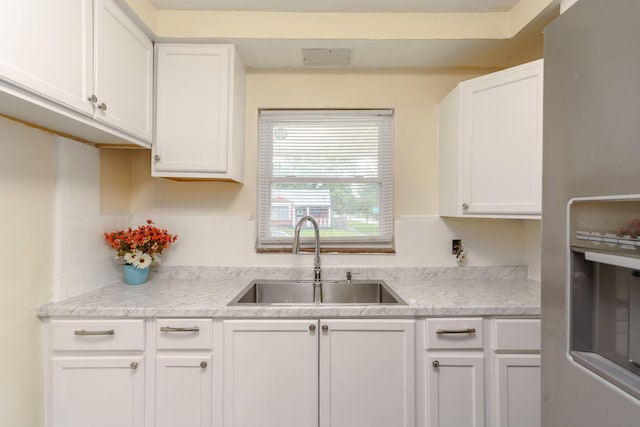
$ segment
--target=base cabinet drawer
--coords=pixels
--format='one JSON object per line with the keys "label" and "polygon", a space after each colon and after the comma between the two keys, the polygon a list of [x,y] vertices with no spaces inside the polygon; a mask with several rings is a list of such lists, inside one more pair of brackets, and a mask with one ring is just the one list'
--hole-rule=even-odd
{"label": "base cabinet drawer", "polygon": [[145,347],[144,319],[121,319],[69,320],[61,319],[51,321],[51,343],[53,351],[143,351]]}

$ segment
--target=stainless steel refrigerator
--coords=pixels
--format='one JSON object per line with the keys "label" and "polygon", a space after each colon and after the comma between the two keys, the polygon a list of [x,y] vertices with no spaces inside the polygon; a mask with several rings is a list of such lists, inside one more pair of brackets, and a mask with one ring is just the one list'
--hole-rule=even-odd
{"label": "stainless steel refrigerator", "polygon": [[[568,234],[568,202],[575,197],[601,197],[614,199],[618,196],[640,195],[640,0],[580,0],[545,29],[545,50],[542,249],[542,427],[640,427],[640,400],[603,376],[576,362],[570,351],[571,335],[582,335],[588,340],[593,340],[594,321],[571,315],[570,283],[573,279],[569,265],[573,255]],[[622,251],[636,252],[635,245],[640,238],[635,232],[613,233],[612,241],[627,238],[630,245],[594,243],[594,254],[606,246]],[[599,239],[590,230],[582,231],[584,240]],[[627,332],[634,338],[640,331]],[[585,309],[583,315],[594,314]],[[630,369],[630,377],[637,375]]]}

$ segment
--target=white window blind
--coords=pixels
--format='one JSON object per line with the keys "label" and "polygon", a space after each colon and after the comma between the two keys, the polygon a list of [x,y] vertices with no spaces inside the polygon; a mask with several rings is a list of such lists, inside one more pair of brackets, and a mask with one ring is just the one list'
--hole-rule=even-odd
{"label": "white window blind", "polygon": [[[393,110],[261,110],[259,122],[259,145],[258,244],[262,247],[291,245],[295,225],[303,215],[312,215],[319,224],[321,241],[325,247],[392,246],[393,235]],[[313,236],[312,229],[308,223],[300,235],[304,238]]]}

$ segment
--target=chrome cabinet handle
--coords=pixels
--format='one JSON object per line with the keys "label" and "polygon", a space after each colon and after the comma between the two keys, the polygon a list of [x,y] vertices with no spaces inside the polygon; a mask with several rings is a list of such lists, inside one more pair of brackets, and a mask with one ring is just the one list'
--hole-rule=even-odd
{"label": "chrome cabinet handle", "polygon": [[434,360],[432,363],[432,366],[435,368],[439,368],[440,364],[438,360]]}
{"label": "chrome cabinet handle", "polygon": [[475,334],[477,329],[473,328],[468,328],[464,329],[448,330],[442,329],[438,329],[435,333],[439,335],[450,334]]}
{"label": "chrome cabinet handle", "polygon": [[94,104],[97,103],[98,99],[96,95],[94,94],[93,94],[87,98],[87,100]]}
{"label": "chrome cabinet handle", "polygon": [[164,326],[160,328],[161,333],[162,332],[169,332],[167,333],[174,332],[199,332],[199,327],[196,326],[192,327],[170,327]]}
{"label": "chrome cabinet handle", "polygon": [[139,365],[138,362],[133,362],[130,364],[130,368],[133,369],[137,369]]}
{"label": "chrome cabinet handle", "polygon": [[106,111],[107,109],[107,105],[104,103],[100,103],[102,104],[99,104],[97,108],[102,111]]}
{"label": "chrome cabinet handle", "polygon": [[161,157],[160,156],[156,154],[154,157],[155,162],[156,161],[160,161]]}
{"label": "chrome cabinet handle", "polygon": [[88,331],[86,330],[76,330],[74,331],[74,335],[79,336],[97,336],[110,335],[114,335],[115,333],[114,328],[109,330]]}
{"label": "chrome cabinet handle", "polygon": [[322,331],[324,332],[328,332],[329,328],[327,325],[323,325],[322,327]]}
{"label": "chrome cabinet handle", "polygon": [[202,361],[200,364],[200,367],[203,369],[207,368],[208,364],[206,361]]}
{"label": "chrome cabinet handle", "polygon": [[462,206],[463,209],[466,210],[470,207],[469,206],[468,203],[463,203]]}
{"label": "chrome cabinet handle", "polygon": [[316,326],[312,324],[309,326],[309,330],[312,332],[314,332],[316,330]]}

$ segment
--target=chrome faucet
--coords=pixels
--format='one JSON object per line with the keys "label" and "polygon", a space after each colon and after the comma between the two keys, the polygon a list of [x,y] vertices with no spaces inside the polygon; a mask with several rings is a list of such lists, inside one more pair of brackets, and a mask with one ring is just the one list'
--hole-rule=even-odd
{"label": "chrome faucet", "polygon": [[311,216],[307,215],[301,218],[296,224],[295,228],[292,251],[293,254],[297,254],[299,251],[299,247],[300,241],[299,236],[302,226],[304,222],[309,221],[313,225],[315,238],[315,248],[314,271],[314,283],[318,285],[321,281],[320,254],[319,233],[319,229],[317,221]]}

